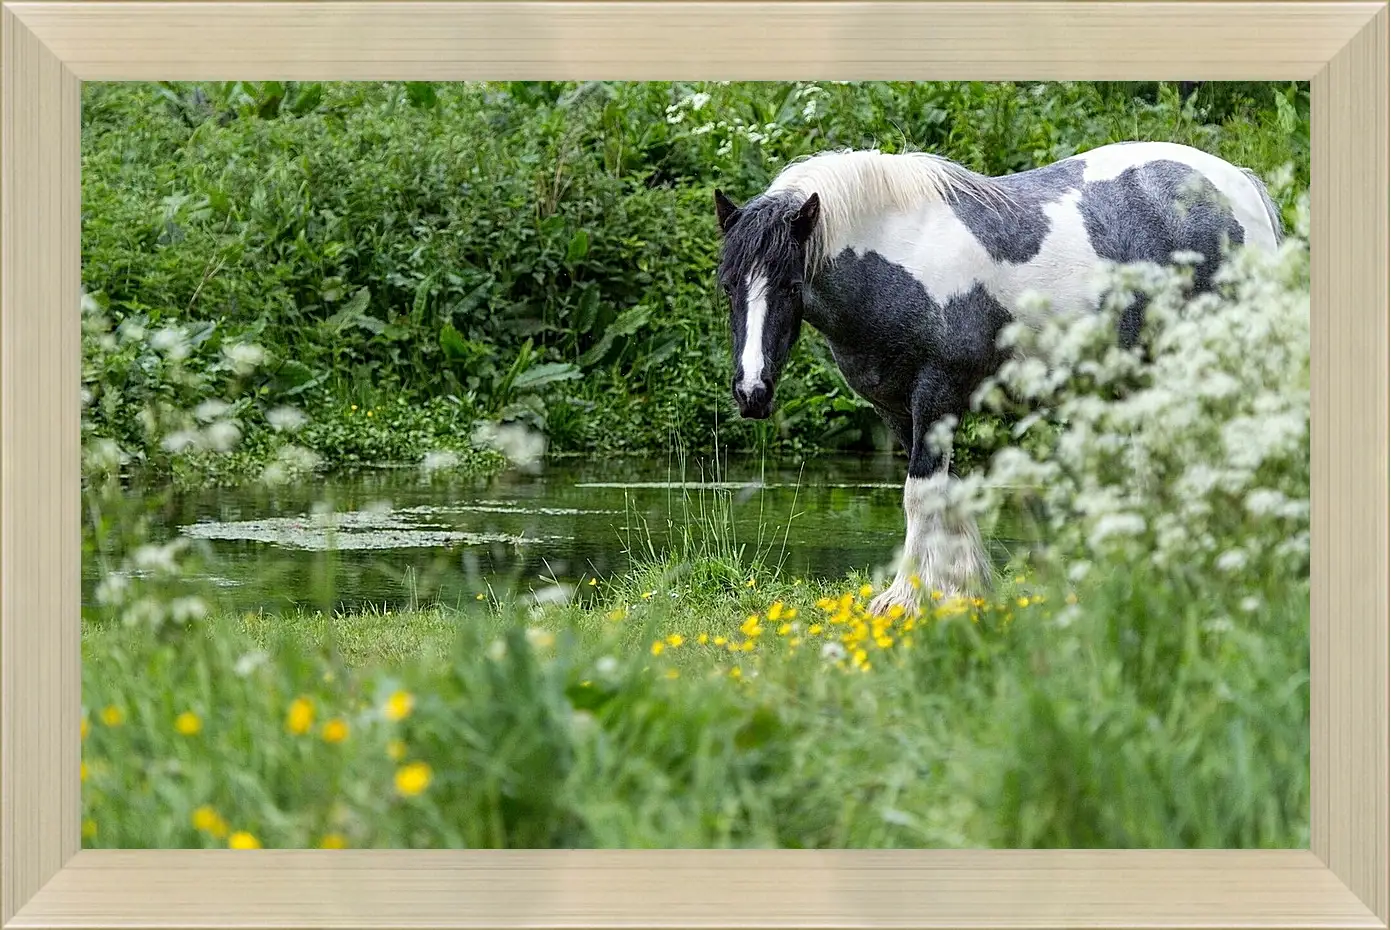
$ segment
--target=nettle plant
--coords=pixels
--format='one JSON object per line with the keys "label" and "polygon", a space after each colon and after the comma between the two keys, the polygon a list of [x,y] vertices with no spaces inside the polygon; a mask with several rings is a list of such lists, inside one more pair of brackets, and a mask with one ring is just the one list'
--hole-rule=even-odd
{"label": "nettle plant", "polygon": [[[1216,293],[1193,294],[1193,255],[1178,255],[1179,266],[1111,265],[1105,272],[1104,313],[1059,320],[1035,332],[1011,325],[1000,338],[1019,352],[979,389],[972,402],[976,409],[999,412],[1022,403],[1032,411],[1015,426],[1016,444],[993,454],[987,467],[938,499],[939,507],[972,510],[987,526],[1007,507],[1035,514],[1040,542],[1036,555],[1077,584],[1098,565],[1138,566],[1147,562],[1165,578],[1201,584],[1207,594],[1232,593],[1237,609],[1255,612],[1273,585],[1307,584],[1309,549],[1309,330],[1308,197],[1299,196],[1293,229],[1275,254],[1235,249],[1216,275]],[[1126,351],[1116,346],[1116,320],[1136,295],[1149,297],[1144,350]]]}

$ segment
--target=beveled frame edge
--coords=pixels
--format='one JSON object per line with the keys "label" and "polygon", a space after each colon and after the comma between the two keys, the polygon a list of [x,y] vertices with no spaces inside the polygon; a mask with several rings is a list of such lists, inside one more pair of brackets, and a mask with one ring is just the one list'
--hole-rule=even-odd
{"label": "beveled frame edge", "polygon": [[[1389,906],[1388,707],[1388,270],[1388,11],[1385,3],[878,2],[520,2],[495,3],[0,3],[0,605],[0,927],[922,927],[1387,927]],[[878,79],[1313,79],[1312,394],[1311,850],[1270,851],[534,852],[394,851],[79,851],[80,573],[79,464],[80,84],[81,79],[360,79],[579,78]],[[777,26],[782,42],[761,42],[763,26]]]}

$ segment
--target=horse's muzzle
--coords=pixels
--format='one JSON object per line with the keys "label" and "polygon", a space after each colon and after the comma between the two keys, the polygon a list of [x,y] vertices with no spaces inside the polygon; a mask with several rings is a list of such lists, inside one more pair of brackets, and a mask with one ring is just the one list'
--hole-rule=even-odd
{"label": "horse's muzzle", "polygon": [[766,419],[771,415],[773,403],[773,391],[771,385],[765,384],[759,384],[747,389],[741,386],[735,386],[733,394],[742,418],[759,420]]}

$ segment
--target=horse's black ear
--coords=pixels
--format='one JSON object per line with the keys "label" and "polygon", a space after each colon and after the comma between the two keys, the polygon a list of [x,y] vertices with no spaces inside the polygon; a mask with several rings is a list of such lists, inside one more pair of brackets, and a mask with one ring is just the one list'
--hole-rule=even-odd
{"label": "horse's black ear", "polygon": [[805,243],[815,228],[819,215],[820,206],[818,194],[814,192],[804,202],[792,218],[791,223],[793,234],[799,242]]}
{"label": "horse's black ear", "polygon": [[714,193],[715,204],[718,224],[722,232],[727,232],[739,213],[739,207],[728,198],[724,194],[720,189],[716,189]]}

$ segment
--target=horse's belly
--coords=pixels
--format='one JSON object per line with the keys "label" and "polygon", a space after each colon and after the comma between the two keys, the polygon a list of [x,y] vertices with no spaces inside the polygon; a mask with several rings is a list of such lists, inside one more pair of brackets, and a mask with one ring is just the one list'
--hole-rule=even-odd
{"label": "horse's belly", "polygon": [[911,393],[911,380],[905,380],[903,365],[893,366],[886,360],[868,357],[831,346],[832,356],[849,386],[861,397],[879,407],[894,413],[905,413],[910,409]]}

